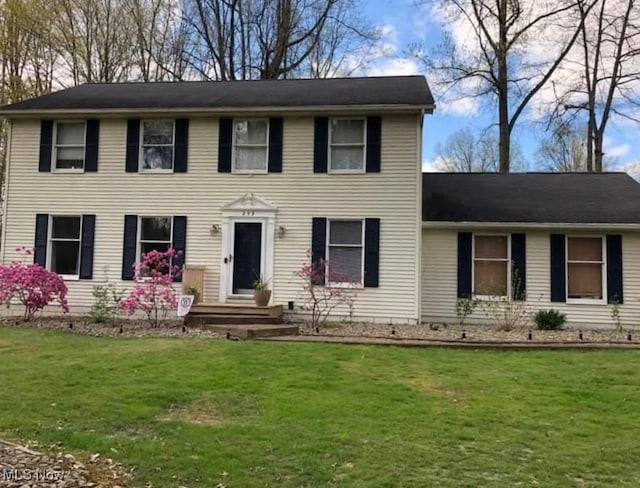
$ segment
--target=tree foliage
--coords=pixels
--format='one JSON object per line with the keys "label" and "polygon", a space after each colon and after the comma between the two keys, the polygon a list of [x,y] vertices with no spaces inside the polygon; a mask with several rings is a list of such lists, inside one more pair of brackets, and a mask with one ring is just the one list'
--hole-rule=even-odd
{"label": "tree foliage", "polygon": [[583,22],[581,17],[574,23],[566,22],[572,13],[581,10],[588,13],[596,0],[561,0],[557,1],[509,0],[445,0],[440,5],[440,15],[447,19],[445,26],[448,34],[437,50],[423,57],[426,66],[438,78],[450,87],[459,88],[466,96],[489,97],[495,101],[498,115],[499,143],[499,171],[506,172],[510,171],[511,139],[515,126],[534,96],[544,87],[573,46],[580,33]]}
{"label": "tree foliage", "polygon": [[[438,157],[437,169],[442,171],[455,172],[499,172],[499,141],[497,136],[494,132],[488,131],[481,132],[477,135],[467,127],[454,132],[448,138],[445,143],[436,145],[436,153]],[[525,171],[527,167],[527,162],[523,155],[519,144],[515,140],[511,145],[511,171]]]}

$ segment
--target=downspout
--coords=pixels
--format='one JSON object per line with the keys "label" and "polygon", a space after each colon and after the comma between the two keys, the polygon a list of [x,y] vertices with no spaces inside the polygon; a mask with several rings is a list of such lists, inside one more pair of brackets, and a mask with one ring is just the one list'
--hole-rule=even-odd
{"label": "downspout", "polygon": [[415,280],[416,284],[415,288],[416,292],[415,301],[415,315],[417,318],[417,324],[421,325],[422,307],[422,215],[422,156],[423,134],[423,129],[425,109],[421,109],[418,116],[417,133],[417,153],[416,155],[417,163],[416,214],[416,227],[417,231],[416,240],[416,263],[417,263]]}
{"label": "downspout", "polygon": [[9,124],[7,132],[7,145],[5,155],[5,167],[4,190],[4,198],[2,206],[2,240],[0,246],[0,264],[4,264],[6,255],[7,218],[9,194],[9,184],[11,153],[11,144],[13,124],[11,120],[9,120]]}

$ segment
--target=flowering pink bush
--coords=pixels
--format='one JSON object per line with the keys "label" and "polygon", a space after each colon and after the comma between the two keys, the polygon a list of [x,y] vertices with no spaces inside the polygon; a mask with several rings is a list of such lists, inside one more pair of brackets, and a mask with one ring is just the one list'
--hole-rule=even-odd
{"label": "flowering pink bush", "polygon": [[327,321],[332,311],[341,305],[347,308],[351,319],[353,313],[354,303],[360,287],[358,283],[353,283],[347,274],[332,270],[329,261],[321,258],[318,263],[313,263],[311,250],[307,250],[307,261],[295,274],[301,278],[302,282],[304,309],[311,311],[311,326],[316,327],[322,325]]}
{"label": "flowering pink bush", "polygon": [[[66,296],[68,291],[65,282],[59,275],[44,268],[38,264],[24,262],[24,260],[15,260],[9,264],[0,266],[0,303],[6,304],[15,299],[24,306],[23,320],[27,321],[32,319],[36,313],[52,302],[57,302],[65,314],[69,310]],[[15,250],[27,257],[33,255],[33,248],[19,247]]]}
{"label": "flowering pink bush", "polygon": [[134,287],[125,298],[120,301],[120,307],[129,317],[139,310],[145,313],[149,322],[152,327],[157,327],[164,323],[170,311],[177,309],[178,301],[178,293],[173,287],[173,277],[181,272],[180,268],[171,264],[171,260],[179,255],[178,251],[171,249],[164,252],[152,251],[142,254],[142,261],[135,264]]}

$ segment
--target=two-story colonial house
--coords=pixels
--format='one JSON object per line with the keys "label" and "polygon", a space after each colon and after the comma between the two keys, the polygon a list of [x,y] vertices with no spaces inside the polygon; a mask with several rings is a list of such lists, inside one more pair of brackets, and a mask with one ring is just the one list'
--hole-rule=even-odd
{"label": "two-story colonial house", "polygon": [[423,115],[432,111],[435,103],[423,76],[395,77],[307,80],[158,83],[86,84],[1,108],[0,114],[10,119],[1,261],[15,260],[17,246],[35,246],[35,261],[66,278],[71,312],[85,313],[93,302],[92,285],[107,280],[126,286],[133,277],[133,265],[145,251],[172,247],[183,252],[181,263],[204,267],[204,302],[224,303],[250,296],[256,276],[267,278],[273,291],[272,303],[298,305],[302,283],[295,274],[308,259],[308,251],[316,261],[323,257],[360,289],[354,311],[358,319],[417,322],[420,316],[421,166]]}
{"label": "two-story colonial house", "polygon": [[[625,174],[421,174],[423,117],[434,110],[434,101],[424,76],[340,79],[212,82],[88,84],[0,108],[0,114],[9,120],[1,263],[17,259],[19,246],[34,246],[36,262],[62,275],[68,284],[71,313],[87,313],[93,302],[93,285],[107,281],[123,287],[132,284],[133,267],[144,251],[174,248],[183,252],[175,264],[199,271],[205,304],[247,303],[256,277],[267,279],[273,292],[270,302],[300,314],[302,283],[296,272],[311,261],[329,260],[328,281],[338,270],[344,285],[359,289],[353,312],[355,320],[411,323],[456,321],[456,304],[468,298],[523,301],[530,310],[555,308],[566,314],[570,325],[638,326],[640,314],[640,185]],[[487,322],[491,319],[476,312],[469,322]]]}

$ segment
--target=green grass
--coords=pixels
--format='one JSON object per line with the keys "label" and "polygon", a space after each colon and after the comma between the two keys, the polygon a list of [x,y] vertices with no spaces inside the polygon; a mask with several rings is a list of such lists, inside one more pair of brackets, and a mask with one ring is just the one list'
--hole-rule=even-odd
{"label": "green grass", "polygon": [[220,341],[189,339],[109,339],[24,329],[0,328],[0,437],[56,443],[72,453],[101,453],[135,469],[135,487],[152,481],[154,487],[212,487],[221,482],[225,487],[302,486],[448,487],[567,486],[640,486],[640,355],[633,351],[508,352]]}

